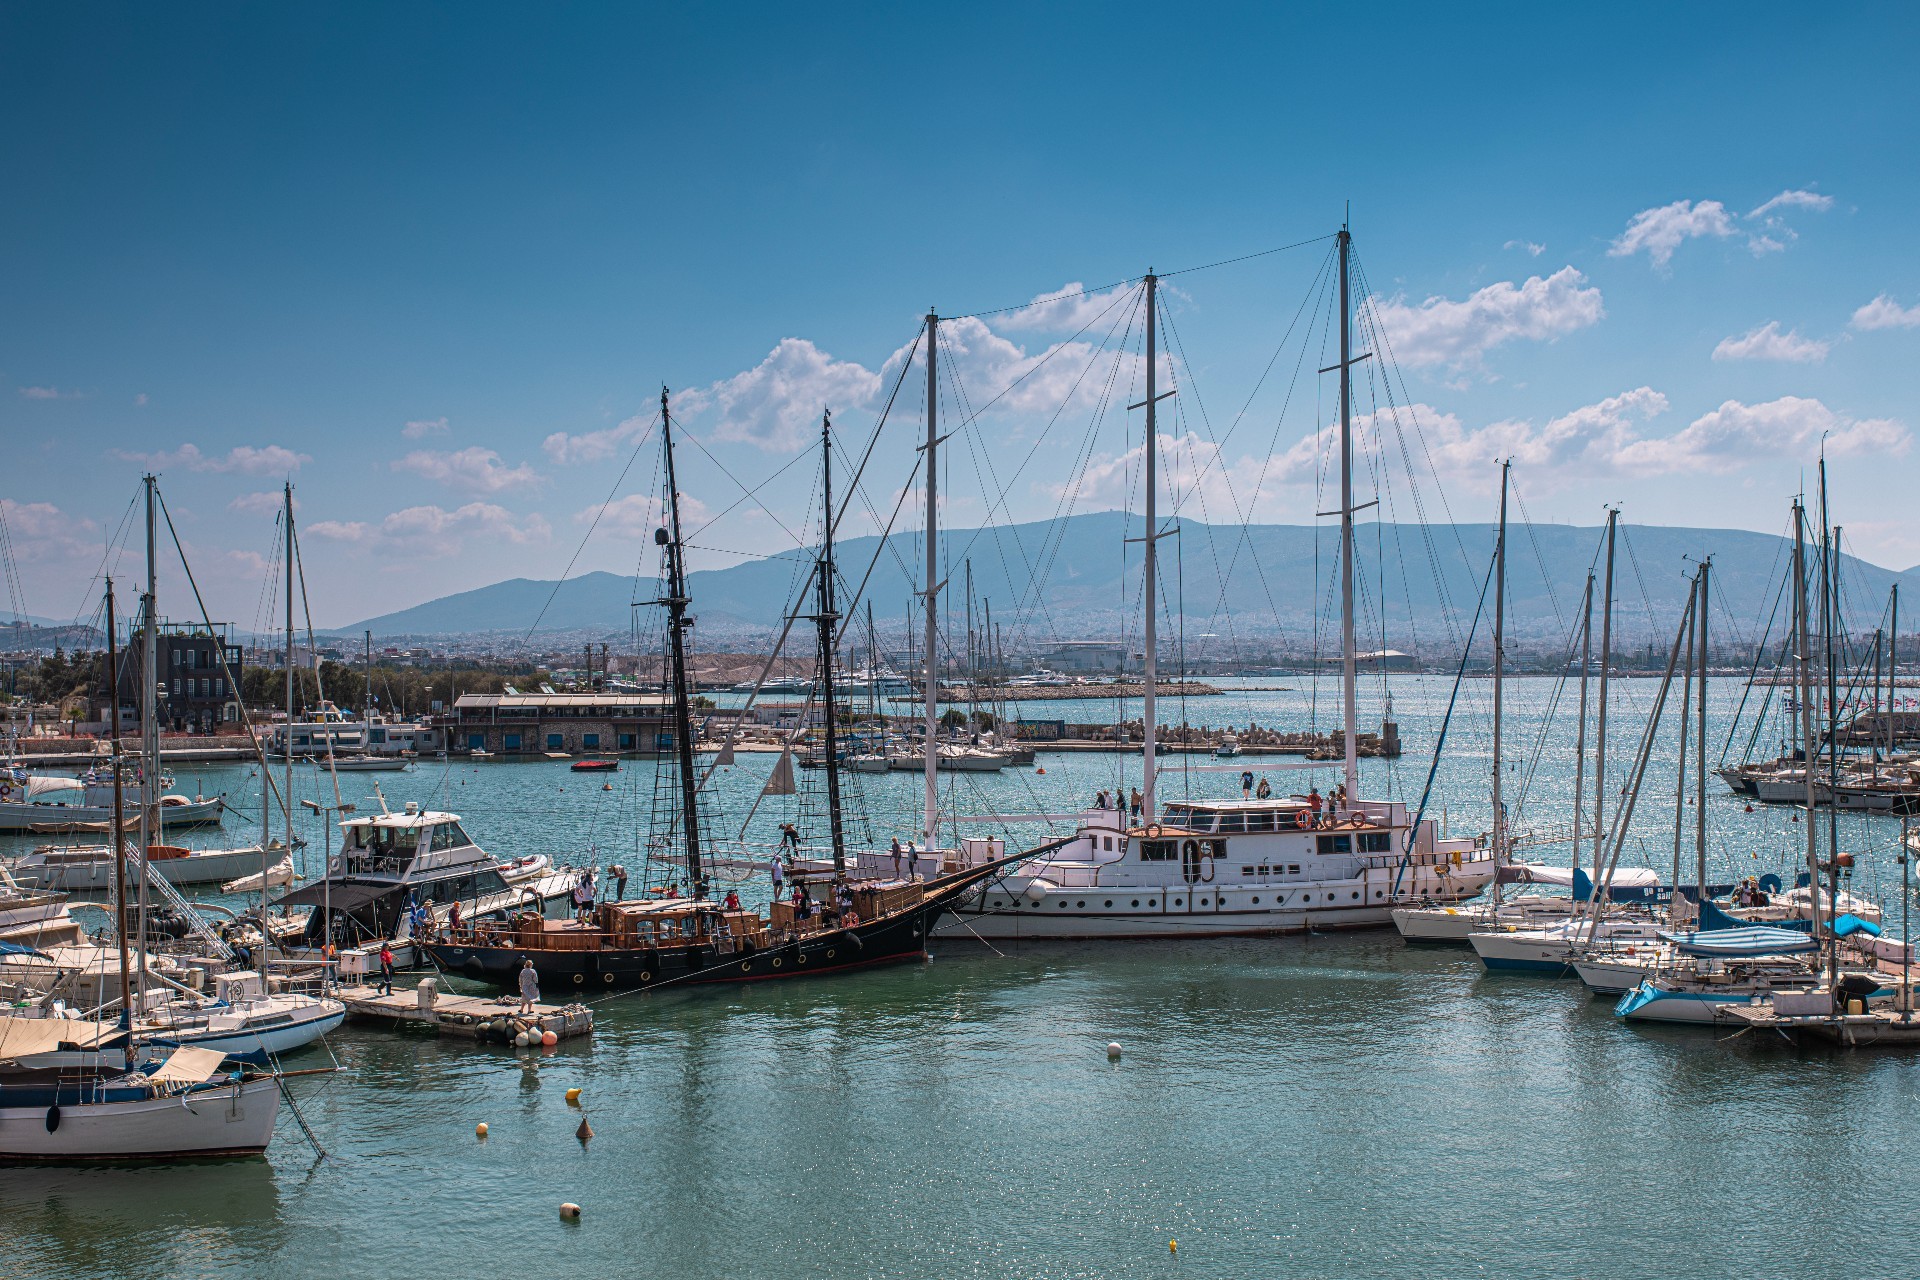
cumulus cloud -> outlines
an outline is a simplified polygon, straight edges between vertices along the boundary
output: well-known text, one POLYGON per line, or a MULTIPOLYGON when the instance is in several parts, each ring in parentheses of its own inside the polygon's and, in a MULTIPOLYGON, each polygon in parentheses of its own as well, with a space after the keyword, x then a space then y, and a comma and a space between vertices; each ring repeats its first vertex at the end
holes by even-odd
POLYGON ((1717 361, 1750 360, 1814 363, 1823 362, 1830 350, 1830 342, 1804 338, 1793 329, 1782 333, 1778 321, 1771 321, 1738 337, 1723 338, 1714 348, 1711 358, 1717 361))
POLYGON ((1862 330, 1877 330, 1893 328, 1911 328, 1920 327, 1920 304, 1913 307, 1903 307, 1887 294, 1882 294, 1856 310, 1851 321, 1854 328, 1862 330))
MULTIPOLYGON (((1052 414, 1057 411, 1094 408, 1105 397, 1129 404, 1144 389, 1145 359, 1137 353, 1112 351, 1088 340, 1053 343, 1034 353, 998 334, 977 318, 967 317, 941 321, 941 362, 949 377, 963 386, 976 413, 1052 414)), ((1179 366, 1163 351, 1158 358, 1160 386, 1172 389, 1179 366)), ((882 377, 890 382, 910 348, 903 345, 883 366, 882 377)))
MULTIPOLYGON (((593 525, 598 518, 597 531, 623 541, 651 541, 655 530, 666 523, 665 504, 658 495, 632 494, 608 503, 604 511, 597 505, 584 508, 573 514, 573 521, 583 526, 593 525)), ((683 491, 679 495, 681 520, 688 533, 708 523, 710 512, 706 505, 697 498, 683 491)))
POLYGON ((1458 368, 1476 366, 1487 352, 1512 340, 1552 341, 1595 323, 1605 316, 1601 290, 1588 285, 1580 272, 1569 265, 1547 277, 1532 276, 1522 283, 1502 282, 1486 286, 1462 301, 1435 296, 1413 306, 1400 297, 1374 301, 1373 308, 1397 359, 1404 365, 1418 367, 1444 364, 1458 368))
POLYGON ((1626 257, 1645 251, 1655 268, 1666 271, 1676 250, 1685 240, 1699 238, 1727 239, 1744 235, 1748 249, 1756 256, 1784 250, 1797 234, 1783 216, 1792 209, 1822 212, 1832 208, 1833 198, 1810 190, 1794 189, 1779 193, 1738 219, 1718 200, 1682 200, 1636 213, 1609 248, 1609 256, 1626 257))
POLYGON ((1517 239, 1506 241, 1502 248, 1509 249, 1519 249, 1523 250, 1533 257, 1537 257, 1544 253, 1546 245, 1540 243, 1517 239))
POLYGON ((995 318, 996 327, 1006 330, 1022 330, 1077 331, 1103 318, 1111 319, 1121 298, 1139 288, 1131 281, 1103 291, 1087 292, 1082 282, 1069 282, 1058 290, 1038 295, 1027 305, 995 318))
POLYGON ((0 512, 4 514, 13 552, 20 560, 61 560, 85 556, 97 556, 98 548, 89 535, 96 535, 100 527, 91 519, 66 513, 50 502, 21 502, 8 498, 0 498, 0 512))
POLYGON ((837 360, 804 338, 784 338, 757 366, 704 387, 681 392, 676 398, 676 415, 708 417, 714 439, 752 443, 770 452, 792 452, 809 443, 817 432, 823 410, 853 408, 867 404, 879 390, 880 376, 855 362, 837 360))
POLYGON ((189 441, 172 452, 148 453, 116 450, 113 455, 125 461, 136 462, 156 472, 179 466, 195 471, 257 476, 292 473, 311 460, 311 456, 276 445, 256 446, 238 445, 219 457, 206 455, 189 441))
MULTIPOLYGON (((284 500, 283 493, 276 490, 255 492, 242 495, 231 500, 228 505, 228 510, 242 514, 261 515, 276 513, 282 509, 284 500)), ((294 503, 296 512, 301 508, 301 504, 297 498, 294 503)))
POLYGON ((649 415, 635 415, 610 428, 579 434, 553 432, 544 439, 542 447, 548 458, 557 465, 571 465, 604 461, 618 454, 630 443, 640 440, 658 419, 657 411, 649 415))
POLYGON ((417 440, 432 435, 443 435, 449 432, 449 419, 443 416, 435 419, 412 420, 405 423, 401 433, 406 439, 417 440))
POLYGON ((24 398, 36 400, 82 399, 85 393, 76 391, 64 392, 53 386, 24 386, 19 389, 19 394, 24 398))
POLYGON ((514 467, 505 467, 497 451, 476 446, 452 452, 417 450, 392 463, 393 470, 409 472, 465 492, 491 494, 519 488, 537 487, 544 479, 526 462, 514 467))
POLYGON ((308 535, 374 549, 437 557, 455 554, 470 540, 490 542, 502 539, 520 545, 547 540, 552 529, 544 518, 536 514, 521 518, 493 503, 473 502, 450 511, 435 505, 414 506, 390 514, 376 524, 360 521, 320 521, 307 526, 308 535))
POLYGON ((1752 406, 1732 399, 1696 419, 1675 436, 1662 440, 1639 440, 1621 450, 1617 461, 1622 470, 1645 475, 1677 471, 1729 472, 1760 458, 1784 456, 1810 457, 1822 447, 1831 456, 1880 456, 1905 454, 1911 441, 1908 431, 1892 419, 1853 420, 1839 415, 1817 399, 1789 396, 1752 406))

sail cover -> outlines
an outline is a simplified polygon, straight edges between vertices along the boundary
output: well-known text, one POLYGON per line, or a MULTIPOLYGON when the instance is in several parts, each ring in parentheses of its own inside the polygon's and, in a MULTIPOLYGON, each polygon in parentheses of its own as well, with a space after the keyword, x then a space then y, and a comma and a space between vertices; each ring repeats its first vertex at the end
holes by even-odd
POLYGON ((1660 931, 1659 936, 1672 943, 1684 954, 1703 957, 1734 958, 1803 953, 1815 950, 1817 944, 1810 936, 1793 930, 1756 926, 1742 929, 1721 929, 1702 932, 1682 932, 1660 931))
POLYGON ((29 777, 27 784, 27 800, 33 801, 45 796, 84 791, 84 784, 76 778, 36 775, 29 777))
POLYGON ((217 1071, 227 1055, 219 1050, 193 1046, 183 1046, 174 1050, 165 1063, 148 1077, 155 1083, 186 1084, 199 1084, 209 1080, 217 1071))

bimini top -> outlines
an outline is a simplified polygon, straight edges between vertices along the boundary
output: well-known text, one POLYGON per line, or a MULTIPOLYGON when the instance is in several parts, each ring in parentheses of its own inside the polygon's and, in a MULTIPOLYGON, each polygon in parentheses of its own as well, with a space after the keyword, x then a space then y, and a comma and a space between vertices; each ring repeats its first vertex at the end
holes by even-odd
POLYGON ((343 830, 359 828, 376 828, 388 830, 415 830, 440 824, 458 822, 460 815, 442 811, 420 811, 410 801, 404 812, 355 817, 339 823, 343 830))
POLYGON ((1658 936, 1672 943, 1684 954, 1700 957, 1739 958, 1803 953, 1815 950, 1818 944, 1808 935, 1794 930, 1756 926, 1742 929, 1722 929, 1700 932, 1682 932, 1660 931, 1658 936))

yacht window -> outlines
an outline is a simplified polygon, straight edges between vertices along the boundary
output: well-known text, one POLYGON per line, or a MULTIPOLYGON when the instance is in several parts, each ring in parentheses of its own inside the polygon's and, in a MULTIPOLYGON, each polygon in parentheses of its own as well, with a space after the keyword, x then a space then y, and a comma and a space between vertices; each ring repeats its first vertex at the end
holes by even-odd
POLYGON ((1268 832, 1275 829, 1275 821, 1276 815, 1270 811, 1260 811, 1247 814, 1247 831, 1252 832, 1268 832))
POLYGON ((462 847, 472 844, 471 839, 457 823, 451 823, 446 826, 450 834, 449 838, 451 847, 462 847))
POLYGON ((1242 866, 1242 875, 1250 877, 1256 874, 1256 868, 1252 866, 1242 866))
POLYGON ((1220 814, 1219 830, 1225 833, 1237 834, 1246 831, 1246 814, 1236 811, 1220 814))
POLYGON ((1183 826, 1190 820, 1190 809, 1183 805, 1168 805, 1163 812, 1164 819, 1168 825, 1183 826))
POLYGON ((1287 873, 1291 875, 1297 875, 1301 872, 1298 864, 1288 864, 1287 869, 1287 873))
POLYGON ((1322 835, 1318 837, 1318 850, 1319 854, 1346 853, 1351 853, 1351 837, 1345 833, 1338 835, 1322 835))
POLYGON ((1113 837, 1108 836, 1104 838, 1104 851, 1113 851, 1113 837))
POLYGON ((1360 837, 1362 852, 1371 853, 1386 853, 1392 851, 1392 841, 1390 832, 1378 832, 1376 833, 1363 833, 1360 837))
POLYGON ((1206 842, 1203 852, 1212 857, 1223 858, 1227 857, 1227 842, 1223 839, 1206 842))
POLYGON ((1173 840, 1142 840, 1140 844, 1140 857, 1142 861, 1169 861, 1176 860, 1178 856, 1178 842, 1173 840))
POLYGON ((1201 832, 1212 830, 1215 815, 1208 812, 1194 812, 1184 826, 1188 829, 1201 832))

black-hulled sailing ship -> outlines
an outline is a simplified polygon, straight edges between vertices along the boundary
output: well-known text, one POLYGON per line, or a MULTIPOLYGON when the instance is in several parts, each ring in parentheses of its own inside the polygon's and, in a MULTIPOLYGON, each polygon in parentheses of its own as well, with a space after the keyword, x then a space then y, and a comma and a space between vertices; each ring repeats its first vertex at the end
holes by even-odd
POLYGON ((549 998, 571 991, 637 990, 684 983, 735 982, 804 976, 924 957, 930 929, 958 898, 1031 854, 1003 857, 928 879, 878 879, 850 874, 842 807, 835 673, 838 621, 835 593, 830 415, 823 416, 823 538, 814 578, 819 661, 816 686, 822 705, 826 808, 833 855, 831 869, 794 869, 789 879, 798 900, 776 899, 766 915, 747 909, 729 909, 709 896, 694 735, 692 686, 686 665, 691 618, 668 396, 661 397, 666 523, 654 533, 664 559, 666 621, 667 670, 679 791, 668 826, 677 829, 691 896, 662 896, 603 903, 586 919, 552 920, 530 911, 502 925, 483 925, 428 943, 426 949, 444 970, 508 986, 529 962, 549 998))

